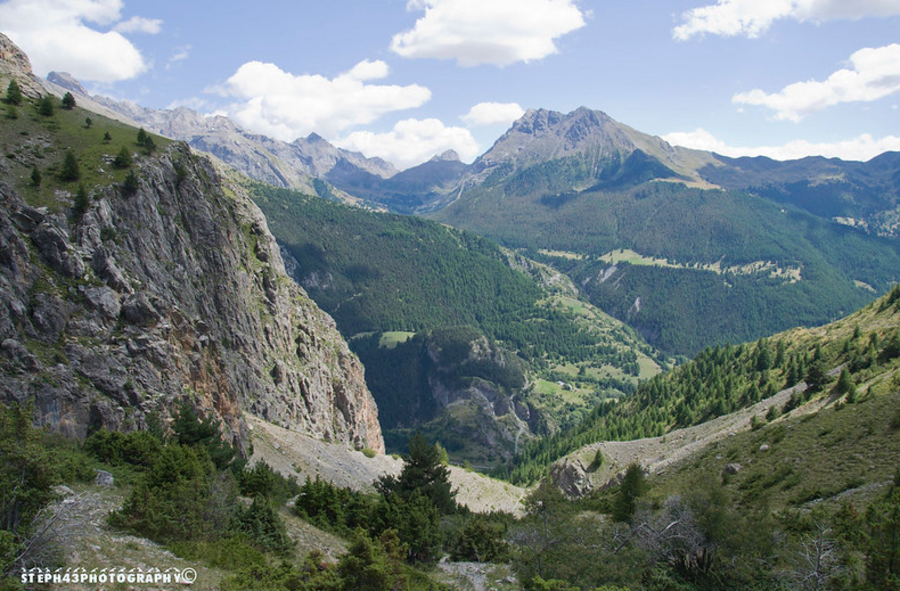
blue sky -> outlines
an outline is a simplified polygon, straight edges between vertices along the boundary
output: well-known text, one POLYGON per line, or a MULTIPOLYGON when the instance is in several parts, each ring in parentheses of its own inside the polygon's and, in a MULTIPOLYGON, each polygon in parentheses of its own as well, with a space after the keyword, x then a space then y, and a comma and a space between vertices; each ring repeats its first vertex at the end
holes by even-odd
POLYGON ((900 149, 900 0, 286 0, 219 1, 167 0, 5 0, 0 3, 0 28, 30 55, 38 76, 54 70, 71 72, 93 92, 157 108, 186 105, 204 113, 224 113, 249 129, 288 141, 315 132, 338 145, 408 167, 452 147, 468 162, 486 150, 525 108, 545 108, 566 112, 581 106, 602 110, 622 123, 677 143, 732 155, 763 154, 782 159, 814 154, 864 160, 886 150, 900 149))

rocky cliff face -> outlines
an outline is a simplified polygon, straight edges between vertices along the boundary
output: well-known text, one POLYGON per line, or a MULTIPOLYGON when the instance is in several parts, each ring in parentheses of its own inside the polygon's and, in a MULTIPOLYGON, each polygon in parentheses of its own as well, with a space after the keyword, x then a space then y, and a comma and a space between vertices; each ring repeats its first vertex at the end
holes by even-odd
MULTIPOLYGON (((129 196, 118 183, 92 186, 88 205, 75 209, 72 192, 56 189, 54 203, 40 207, 17 179, 19 161, 0 163, 0 398, 33 402, 40 422, 76 437, 95 427, 129 430, 145 426, 152 413, 165 420, 182 400, 193 404, 202 416, 214 415, 234 442, 244 447, 249 439, 241 412, 249 412, 281 426, 332 441, 384 450, 375 403, 365 384, 362 366, 338 333, 333 323, 286 274, 277 246, 260 211, 238 188, 226 186, 208 158, 195 156, 185 144, 172 144, 161 154, 137 159, 133 167, 139 179, 138 190, 129 196)), ((47 158, 55 153, 50 131, 45 138, 22 137, 22 142, 41 141, 47 158)))
POLYGON ((87 211, 76 221, 64 211, 30 208, 8 185, 0 185, 0 293, 1 388, 9 399, 34 399, 42 422, 74 435, 83 435, 91 425, 123 430, 143 426, 150 411, 166 417, 176 400, 189 400, 204 413, 216 413, 239 442, 247 439, 240 413, 243 409, 279 425, 330 440, 383 449, 375 404, 365 385, 362 366, 337 332, 333 322, 285 275, 278 249, 259 210, 246 198, 222 186, 209 162, 190 153, 185 145, 174 145, 165 155, 141 162, 139 192, 124 198, 117 186, 97 190, 87 211))

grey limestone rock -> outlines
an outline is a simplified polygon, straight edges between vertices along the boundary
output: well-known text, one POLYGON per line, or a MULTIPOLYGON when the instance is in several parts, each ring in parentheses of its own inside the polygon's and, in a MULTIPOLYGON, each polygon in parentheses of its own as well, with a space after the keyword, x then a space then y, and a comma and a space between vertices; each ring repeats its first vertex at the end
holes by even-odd
POLYGON ((110 472, 102 470, 98 470, 94 481, 95 485, 106 487, 113 486, 114 482, 114 477, 110 472))

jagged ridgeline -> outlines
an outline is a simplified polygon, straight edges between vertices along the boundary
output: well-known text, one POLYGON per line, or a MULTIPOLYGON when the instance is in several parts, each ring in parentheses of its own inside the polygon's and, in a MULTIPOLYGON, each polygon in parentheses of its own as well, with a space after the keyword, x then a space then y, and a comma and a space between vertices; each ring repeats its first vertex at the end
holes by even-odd
POLYGON ((832 402, 843 398, 852 403, 860 396, 876 396, 896 392, 898 385, 896 370, 900 362, 900 289, 900 285, 881 298, 846 318, 820 328, 793 330, 743 345, 707 348, 692 361, 642 384, 633 396, 620 404, 601 404, 584 421, 566 432, 528 444, 510 466, 498 473, 516 482, 532 482, 546 475, 550 463, 584 446, 599 441, 635 439, 663 435, 673 429, 695 425, 752 405, 785 389, 798 385, 785 404, 754 420, 759 426, 818 397, 823 397, 832 402))
MULTIPOLYGON (((502 249, 489 240, 427 220, 354 208, 323 199, 242 179, 267 217, 271 228, 296 268, 288 264, 291 274, 334 319, 366 365, 367 381, 377 399, 384 427, 390 430, 420 428, 446 445, 452 457, 483 463, 512 456, 517 439, 575 423, 593 403, 632 391, 638 380, 657 373, 666 362, 628 328, 577 299, 577 290, 563 275, 502 249), (461 359, 450 362, 439 352, 454 348, 465 351, 461 359), (481 400, 481 405, 458 404, 463 398, 481 400)), ((394 441, 405 442, 408 433, 401 431, 394 441)))
POLYGON ((449 206, 431 215, 437 220, 484 235, 567 273, 584 291, 592 303, 636 328, 650 343, 670 353, 693 356, 708 345, 748 341, 799 325, 812 326, 825 323, 856 310, 897 282, 900 259, 896 237, 898 156, 890 153, 869 163, 828 162, 812 159, 783 164, 723 159, 711 153, 674 147, 618 123, 601 112, 581 109, 568 114, 531 110, 472 165, 449 206))
POLYGON ((329 319, 285 273, 277 246, 259 209, 244 195, 225 187, 210 160, 192 153, 188 147, 105 118, 43 91, 30 75, 27 58, 4 38, 0 82, 5 90, 11 79, 19 80, 23 97, 7 101, 0 135, 0 275, 0 390, 4 402, 31 403, 40 423, 78 438, 98 428, 129 431, 146 428, 151 420, 165 421, 185 401, 202 417, 211 418, 235 444, 246 449, 250 438, 241 413, 250 412, 292 429, 355 446, 383 449, 375 404, 363 380, 363 369, 329 319))

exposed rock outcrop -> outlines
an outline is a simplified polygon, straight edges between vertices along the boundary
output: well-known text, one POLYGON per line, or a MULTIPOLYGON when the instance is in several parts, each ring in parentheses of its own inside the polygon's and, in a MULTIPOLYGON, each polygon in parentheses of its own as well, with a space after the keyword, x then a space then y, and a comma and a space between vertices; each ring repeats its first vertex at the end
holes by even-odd
MULTIPOLYGON (((0 163, 0 399, 33 402, 39 422, 72 436, 84 436, 91 427, 127 430, 144 427, 152 413, 166 420, 182 400, 194 405, 201 416, 215 416, 227 437, 245 449, 249 435, 240 411, 245 410, 284 427, 324 439, 384 451, 375 403, 365 384, 362 366, 337 331, 333 321, 286 275, 279 250, 258 207, 236 187, 226 187, 210 160, 193 154, 185 144, 172 144, 159 155, 140 159, 132 166, 140 181, 136 193, 126 196, 116 183, 89 187, 90 203, 76 211, 70 192, 56 190, 55 203, 37 208, 12 177, 11 164, 0 163)), ((3 66, 19 79, 28 78, 27 61, 6 61, 6 55, 20 55, 9 49, 2 38, 3 66)))

